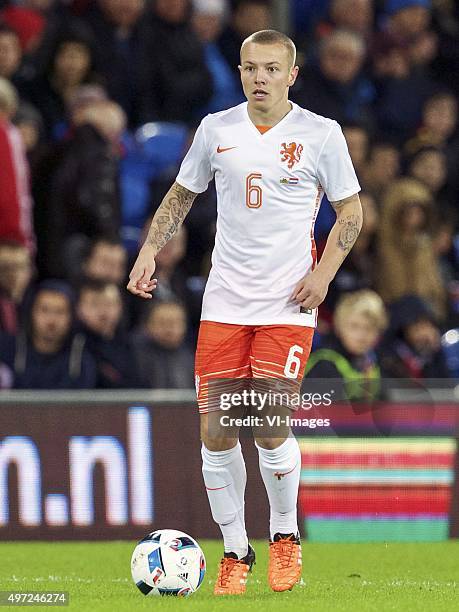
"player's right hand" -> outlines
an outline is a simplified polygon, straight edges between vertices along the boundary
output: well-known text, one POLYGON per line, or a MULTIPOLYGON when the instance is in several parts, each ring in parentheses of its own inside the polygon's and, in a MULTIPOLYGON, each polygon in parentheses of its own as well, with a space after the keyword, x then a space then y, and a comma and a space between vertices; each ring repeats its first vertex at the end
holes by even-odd
POLYGON ((141 249, 129 276, 129 282, 126 288, 134 295, 147 299, 151 299, 152 295, 151 292, 157 287, 157 279, 152 279, 156 267, 154 257, 154 252, 152 248, 145 244, 141 249))

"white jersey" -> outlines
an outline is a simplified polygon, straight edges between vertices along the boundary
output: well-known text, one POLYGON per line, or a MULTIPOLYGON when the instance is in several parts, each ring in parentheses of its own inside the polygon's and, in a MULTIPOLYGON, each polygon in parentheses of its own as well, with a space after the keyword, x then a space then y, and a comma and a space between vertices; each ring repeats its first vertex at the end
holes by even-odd
POLYGON ((314 327, 316 323, 316 309, 303 309, 289 298, 296 284, 315 265, 314 225, 324 191, 330 201, 337 201, 357 193, 360 188, 340 126, 334 121, 312 113, 292 103, 292 110, 278 123, 262 135, 248 115, 246 102, 230 109, 205 117, 200 125, 176 179, 179 184, 195 193, 203 193, 214 176, 217 193, 217 229, 211 269, 204 295, 201 320, 248 325, 293 324, 314 327))

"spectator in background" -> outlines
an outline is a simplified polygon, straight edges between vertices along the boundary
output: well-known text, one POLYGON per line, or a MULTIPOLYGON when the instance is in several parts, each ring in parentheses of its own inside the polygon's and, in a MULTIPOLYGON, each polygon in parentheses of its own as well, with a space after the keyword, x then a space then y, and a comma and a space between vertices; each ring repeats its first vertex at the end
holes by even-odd
POLYGON ((139 388, 142 384, 139 369, 131 341, 127 333, 122 329, 123 305, 119 287, 113 283, 93 280, 86 280, 81 283, 77 307, 77 315, 81 328, 87 339, 88 345, 96 361, 97 373, 97 387, 106 389, 129 388, 139 388))
POLYGON ((387 5, 390 16, 387 26, 389 31, 394 35, 407 43, 411 63, 416 71, 425 71, 431 73, 431 65, 438 55, 438 35, 430 28, 432 17, 432 0, 388 0, 387 5))
POLYGON ((415 152, 418 148, 429 145, 436 146, 445 146, 456 134, 458 110, 457 105, 457 101, 453 94, 447 90, 443 90, 435 93, 426 100, 422 112, 422 121, 421 125, 417 130, 414 137, 406 144, 406 152, 410 154, 415 152))
MULTIPOLYGON (((94 37, 96 55, 101 74, 104 78, 109 96, 123 108, 131 125, 138 123, 138 110, 137 105, 139 94, 139 80, 142 68, 139 62, 147 60, 142 59, 142 49, 148 44, 147 31, 145 24, 145 0, 99 0, 90 3, 87 10, 83 13, 82 18, 89 27, 94 37)), ((154 64, 158 61, 158 57, 152 55, 147 59, 150 63, 154 64)))
POLYGON ((446 294, 441 279, 439 263, 434 253, 431 234, 433 213, 433 203, 431 195, 426 187, 414 179, 402 177, 389 188, 383 201, 378 242, 378 289, 385 302, 390 303, 406 295, 413 294, 423 298, 429 305, 440 320, 444 319, 446 312, 446 294))
POLYGON ((218 45, 228 64, 237 74, 239 80, 239 75, 237 67, 240 63, 240 50, 242 42, 251 34, 257 31, 271 28, 272 24, 272 19, 271 8, 269 0, 236 0, 233 4, 233 9, 230 20, 227 26, 222 32, 218 40, 218 45))
POLYGON ((73 313, 73 294, 66 284, 56 281, 45 281, 39 286, 31 304, 30 317, 30 327, 24 326, 16 336, 10 335, 0 335, 0 361, 8 365, 14 376, 14 389, 70 389, 93 388, 95 383, 95 363, 86 348, 84 336, 72 333, 73 313))
POLYGON ((390 311, 391 317, 390 328, 380 350, 380 362, 383 375, 388 378, 400 378, 416 380, 426 378, 447 378, 449 375, 444 355, 441 349, 441 336, 436 318, 426 302, 417 296, 413 295, 407 295, 392 304, 390 311))
POLYGON ((212 78, 206 66, 202 45, 190 24, 191 0, 154 0, 148 18, 148 34, 141 61, 141 84, 142 90, 139 97, 141 122, 156 121, 179 121, 191 124, 195 121, 196 109, 205 106, 212 97, 212 78))
POLYGON ((57 142, 42 142, 38 152, 33 152, 32 165, 32 182, 34 202, 34 223, 36 228, 37 242, 37 257, 36 262, 40 278, 47 278, 51 276, 56 276, 56 272, 48 268, 49 246, 46 235, 49 230, 50 216, 50 200, 52 196, 50 192, 50 186, 54 180, 54 176, 64 157, 78 127, 88 123, 88 109, 92 106, 108 100, 105 90, 100 85, 82 85, 74 91, 67 102, 67 108, 66 112, 68 119, 56 127, 57 142))
POLYGON ((186 251, 187 235, 185 227, 182 225, 176 233, 161 250, 155 259, 156 265, 155 276, 158 280, 158 284, 156 296, 161 300, 170 299, 174 297, 182 299, 186 298, 186 278, 180 264, 184 257, 186 251))
POLYGON ((20 83, 19 75, 22 59, 22 51, 19 38, 16 32, 11 28, 4 24, 0 24, 0 77, 9 80, 13 85, 17 86, 19 81, 20 83))
POLYGON ((369 149, 369 134, 367 129, 360 123, 349 123, 342 126, 343 131, 354 167, 359 180, 368 159, 369 149))
POLYGON ((26 102, 21 102, 13 119, 13 124, 17 127, 21 135, 24 148, 26 152, 29 163, 33 173, 33 168, 38 152, 41 139, 44 132, 43 127, 43 121, 41 115, 37 109, 26 102))
POLYGON ((113 239, 119 238, 120 216, 119 170, 119 142, 125 126, 125 114, 116 103, 109 101, 101 101, 85 107, 81 122, 75 130, 72 138, 67 141, 60 160, 49 184, 46 197, 42 193, 42 200, 47 203, 45 228, 46 269, 59 276, 66 276, 73 267, 72 262, 78 254, 85 237, 103 236, 113 239))
POLYGON ((155 300, 150 306, 150 310, 145 324, 136 340, 137 361, 140 365, 141 376, 149 387, 165 389, 170 388, 192 388, 194 384, 194 357, 192 351, 184 344, 187 331, 187 318, 185 308, 177 301, 159 301, 155 300))
MULTIPOLYGON (((315 29, 315 36, 316 40, 321 40, 327 36, 336 29, 341 29, 357 33, 363 37, 368 45, 371 41, 373 32, 374 12, 374 0, 331 0, 329 6, 328 17, 318 23, 315 29)), ((308 41, 306 41, 306 48, 309 47, 308 41)))
POLYGON ((423 34, 427 32, 431 19, 431 0, 386 0, 384 8, 386 16, 386 20, 384 26, 385 31, 389 32, 393 37, 405 43, 410 44, 423 34))
POLYGON ((385 10, 387 17, 384 27, 385 32, 401 43, 406 46, 411 65, 416 71, 426 69, 437 55, 437 36, 429 27, 431 22, 432 4, 431 0, 387 0, 385 4, 385 10))
POLYGON ((371 36, 374 18, 374 0, 331 0, 330 7, 330 15, 332 24, 336 27, 353 31, 365 37, 368 43, 371 36))
MULTIPOLYGON (((353 292, 364 289, 374 289, 377 275, 376 258, 376 240, 380 219, 380 214, 374 198, 368 192, 361 192, 360 197, 363 213, 363 223, 362 228, 353 248, 342 264, 331 284, 325 302, 327 309, 333 311, 340 296, 346 293, 353 292)), ((322 308, 321 318, 324 314, 322 308)))
POLYGON ((20 133, 18 129, 11 122, 18 108, 18 99, 16 90, 7 80, 0 77, 0 240, 9 240, 16 241, 33 251, 35 242, 32 226, 32 201, 29 182, 29 168, 20 133))
POLYGON ((435 31, 438 37, 438 51, 437 56, 432 64, 432 68, 438 81, 445 81, 455 94, 459 95, 459 48, 457 42, 459 27, 459 4, 453 0, 447 0, 442 2, 435 2, 433 12, 435 31))
POLYGON ((213 113, 234 106, 243 101, 243 97, 239 81, 235 76, 234 66, 230 66, 217 45, 216 40, 220 34, 227 16, 228 8, 227 0, 193 0, 192 26, 204 49, 205 62, 213 81, 213 95, 209 102, 199 113, 199 119, 209 113, 213 113))
POLYGON ((292 99, 300 105, 311 111, 336 120, 342 124, 349 122, 362 121, 368 124, 372 123, 370 105, 373 99, 373 89, 371 83, 360 74, 366 55, 365 41, 361 35, 343 30, 335 30, 319 43, 318 54, 318 65, 307 66, 300 74, 296 85, 292 91, 292 99))
MULTIPOLYGON (((422 66, 416 64, 411 55, 410 46, 411 34, 401 35, 398 28, 390 28, 378 34, 372 47, 373 69, 373 80, 377 91, 375 110, 379 129, 402 145, 420 123, 423 104, 437 87, 429 71, 422 66)), ((416 31, 419 26, 414 19, 413 24, 416 31)), ((417 11, 417 7, 410 7, 409 11, 413 8, 417 11)), ((400 11, 400 15, 404 15, 404 11, 400 11)), ((406 0, 400 0, 400 5, 406 0)))
POLYGON ((410 63, 409 56, 406 45, 396 38, 386 33, 381 33, 374 42, 371 48, 371 58, 373 62, 373 72, 376 79, 382 80, 391 78, 400 80, 408 77, 410 70, 410 63))
MULTIPOLYGON (((127 268, 128 255, 126 249, 120 240, 103 237, 96 237, 86 245, 82 245, 81 257, 75 257, 74 263, 76 264, 72 273, 73 284, 79 285, 82 279, 99 282, 112 283, 123 289, 127 275, 127 268)), ((131 301, 127 292, 122 291, 123 309, 122 321, 120 323, 121 330, 130 329, 138 324, 136 310, 133 317, 130 311, 131 301)))
POLYGON ((404 152, 409 157, 413 156, 420 150, 426 147, 435 147, 441 149, 445 152, 447 160, 448 184, 448 197, 455 201, 459 195, 459 179, 457 171, 459 164, 459 139, 457 133, 457 101, 453 94, 446 90, 441 90, 428 98, 423 107, 421 124, 411 138, 405 143, 404 152))
MULTIPOLYGON (((193 336, 197 331, 199 324, 204 284, 200 278, 194 277, 190 278, 187 274, 184 258, 187 251, 187 240, 188 232, 186 226, 182 225, 177 232, 158 254, 155 260, 156 264, 155 277, 159 280, 154 299, 158 298, 161 301, 178 301, 186 305, 190 328, 189 332, 193 336)), ((128 298, 129 319, 131 328, 140 320, 144 320, 148 313, 148 303, 138 300, 129 293, 128 298)), ((151 217, 145 222, 143 234, 140 238, 140 243, 143 243, 151 223, 151 217)))
POLYGON ((359 175, 359 179, 365 191, 370 192, 379 204, 386 190, 398 176, 400 168, 400 153, 398 149, 392 142, 381 140, 376 140, 370 147, 367 163, 363 166, 359 175))
MULTIPOLYGON (((35 52, 41 41, 44 30, 46 26, 46 17, 42 12, 42 7, 37 8, 35 0, 24 0, 24 6, 19 6, 14 2, 10 2, 4 9, 0 11, 0 19, 17 33, 23 53, 30 54, 35 52)), ((43 0, 44 10, 51 4, 53 0, 43 0)))
POLYGON ((75 256, 69 263, 67 278, 71 281, 72 285, 76 286, 84 279, 113 283, 121 287, 126 279, 127 252, 123 244, 119 239, 101 236, 92 240, 82 237, 81 244, 76 245, 74 254, 75 256))
POLYGON ((449 203, 446 193, 446 184, 448 176, 447 159, 445 152, 438 148, 432 147, 425 147, 417 152, 409 161, 408 168, 408 175, 414 178, 425 185, 429 190, 432 195, 435 202, 435 208, 437 212, 446 212, 447 209, 453 207, 453 203, 449 203))
POLYGON ((95 73, 95 57, 92 39, 81 29, 74 28, 69 31, 60 33, 56 41, 51 46, 47 60, 43 69, 35 78, 24 92, 24 96, 36 107, 40 109, 43 119, 47 138, 56 139, 57 135, 56 130, 61 123, 66 120, 67 102, 81 85, 97 81, 95 73))
POLYGON ((84 277, 90 279, 109 282, 119 286, 123 285, 127 275, 127 252, 120 240, 99 237, 94 239, 91 243, 84 257, 81 267, 84 277))
POLYGON ((438 261, 442 282, 448 294, 448 314, 447 327, 459 327, 459 255, 457 247, 457 237, 456 233, 457 221, 457 212, 450 209, 443 210, 439 209, 437 213, 432 235, 434 253, 438 261))
POLYGON ((0 241, 0 330, 13 335, 18 331, 19 323, 19 309, 23 301, 24 295, 32 277, 33 271, 30 253, 26 247, 16 242, 0 241))
MULTIPOLYGON (((68 139, 72 137, 74 129, 81 124, 86 122, 86 109, 90 106, 102 101, 108 101, 108 97, 104 88, 100 85, 92 83, 79 86, 73 91, 65 101, 65 115, 62 121, 56 124, 53 129, 54 141, 44 142, 45 146, 41 147, 45 152, 40 157, 46 160, 44 164, 48 165, 51 161, 51 166, 50 171, 54 170, 56 159, 59 159, 68 139)), ((25 114, 30 124, 33 110, 38 111, 32 105, 25 103, 21 103, 17 116, 25 114)), ((40 122, 39 127, 40 137, 44 134, 43 122, 40 114, 40 122)), ((37 123, 35 119, 33 123, 37 123)))
POLYGON ((105 102, 110 101, 106 91, 101 85, 95 84, 85 84, 87 85, 82 85, 76 89, 67 101, 67 109, 68 123, 67 127, 69 131, 73 131, 78 126, 86 122, 87 118, 87 109, 92 106, 96 105, 100 102, 105 102))
POLYGON ((387 317, 384 305, 381 299, 375 292, 368 290, 364 290, 353 293, 349 293, 341 298, 334 313, 334 333, 327 338, 319 349, 311 354, 306 367, 306 378, 342 379, 344 387, 344 398, 353 401, 366 401, 378 399, 381 389, 381 375, 375 349, 387 325, 387 317))

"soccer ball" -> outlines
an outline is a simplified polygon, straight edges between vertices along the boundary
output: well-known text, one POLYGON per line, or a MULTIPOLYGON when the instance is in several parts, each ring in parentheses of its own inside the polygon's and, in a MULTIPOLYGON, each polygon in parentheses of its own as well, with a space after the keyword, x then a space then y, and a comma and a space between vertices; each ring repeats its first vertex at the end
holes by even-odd
POLYGON ((133 580, 140 591, 145 595, 157 595, 188 596, 197 590, 203 581, 206 569, 205 557, 198 543, 190 536, 180 531, 170 529, 156 530, 149 534, 137 544, 131 559, 131 571, 133 580))

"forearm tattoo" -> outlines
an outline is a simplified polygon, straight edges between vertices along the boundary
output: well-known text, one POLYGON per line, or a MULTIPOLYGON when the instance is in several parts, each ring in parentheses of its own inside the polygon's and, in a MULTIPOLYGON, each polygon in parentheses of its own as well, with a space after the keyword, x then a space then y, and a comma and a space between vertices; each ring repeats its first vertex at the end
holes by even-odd
POLYGON ((197 195, 175 182, 163 200, 160 206, 154 216, 148 234, 147 243, 159 250, 172 238, 179 228, 190 209, 197 195))
POLYGON ((339 227, 337 244, 339 248, 347 254, 351 249, 355 242, 359 234, 361 227, 361 217, 358 215, 352 214, 338 220, 339 227))

